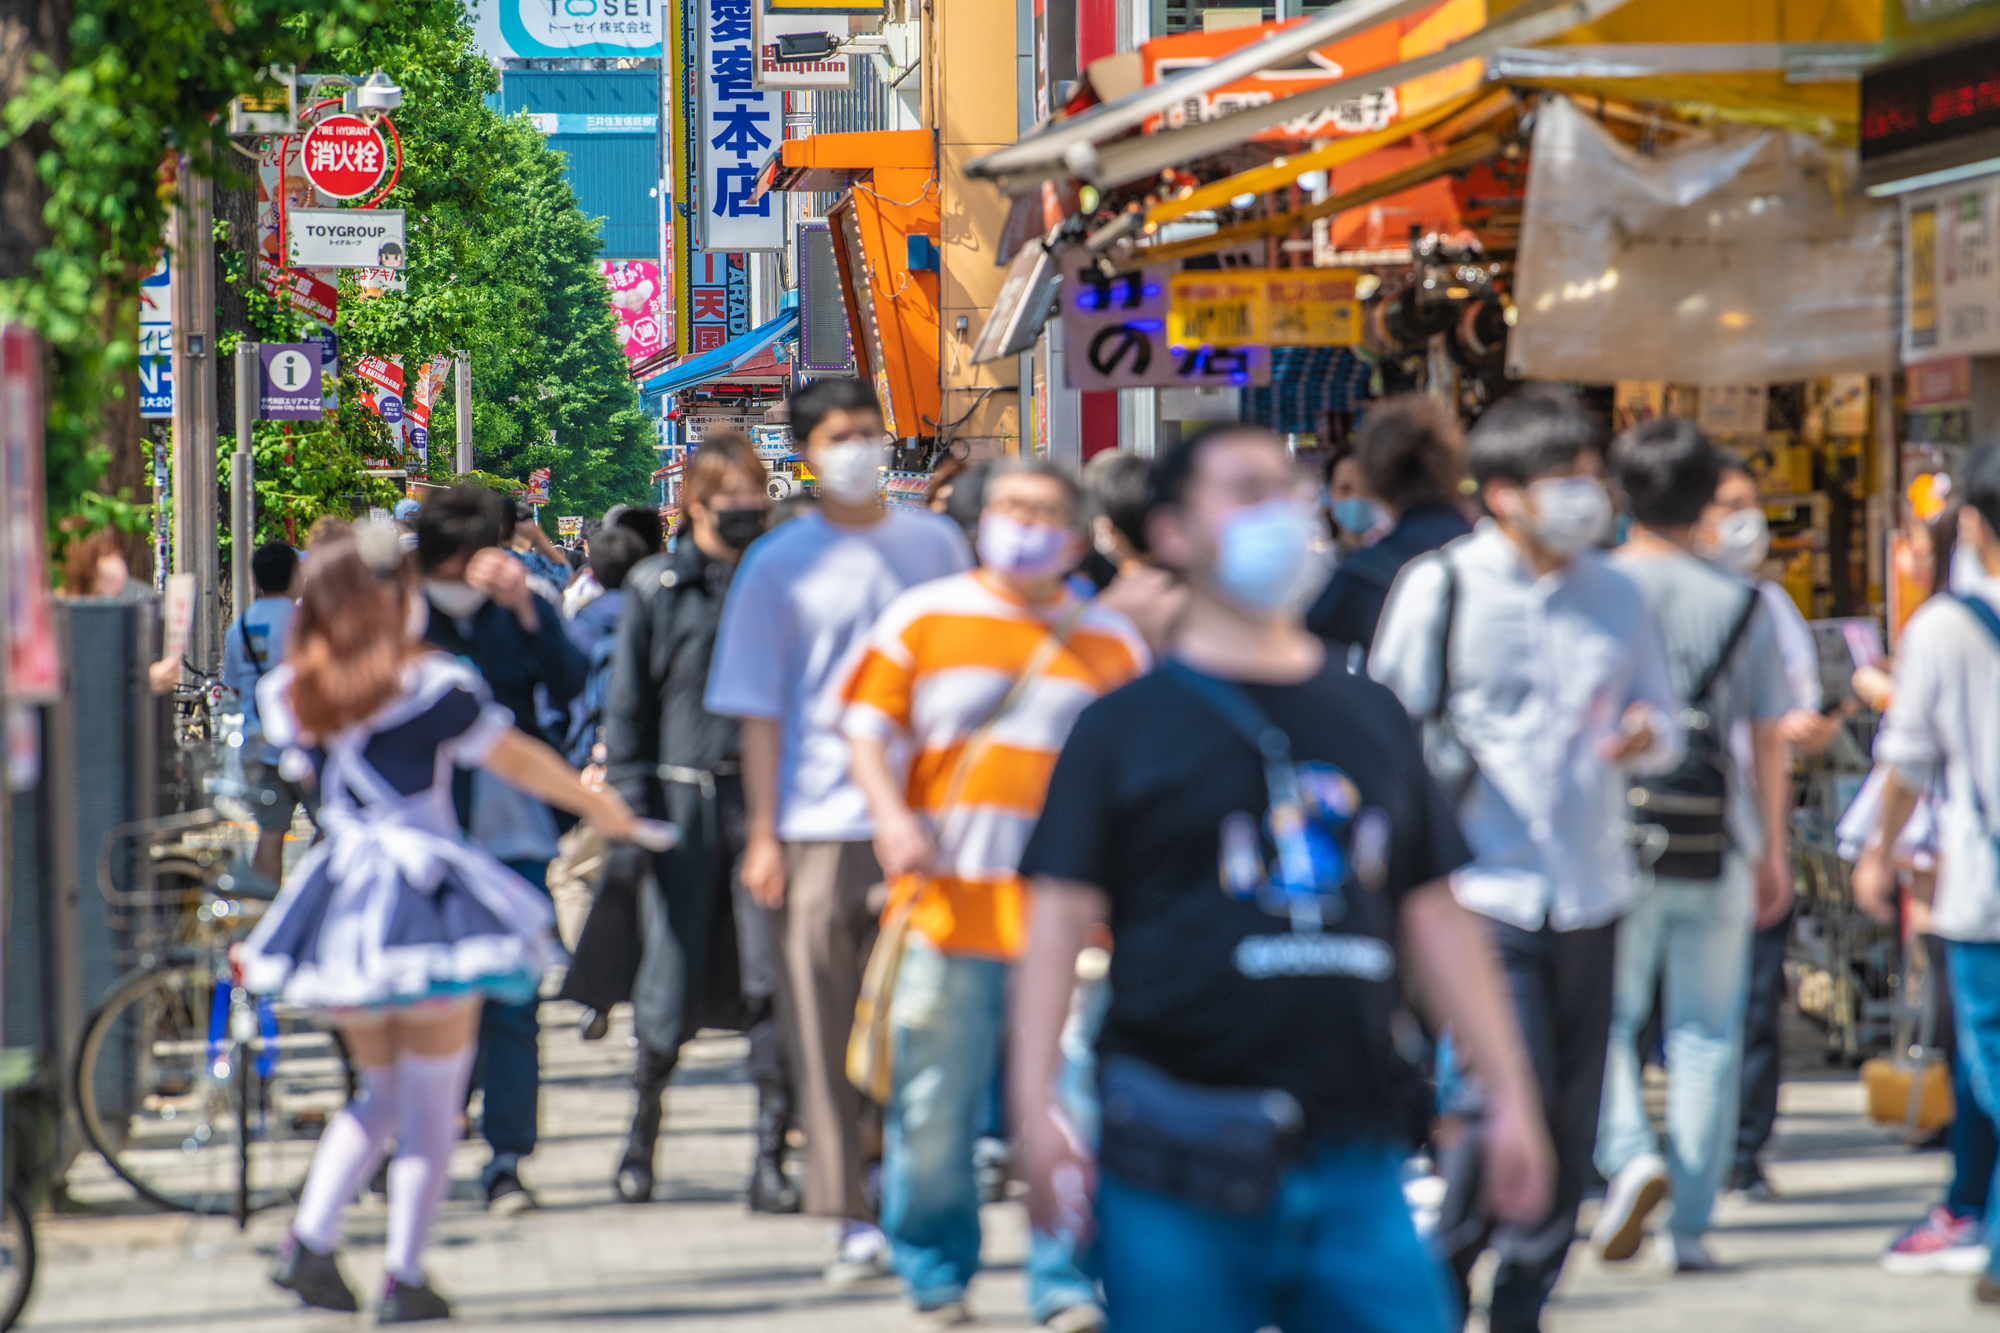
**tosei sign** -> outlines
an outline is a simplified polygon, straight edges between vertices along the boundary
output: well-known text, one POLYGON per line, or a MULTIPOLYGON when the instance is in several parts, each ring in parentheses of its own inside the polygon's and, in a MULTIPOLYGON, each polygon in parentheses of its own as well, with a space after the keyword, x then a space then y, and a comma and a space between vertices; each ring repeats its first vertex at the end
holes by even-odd
POLYGON ((291 209, 286 215, 290 265, 310 267, 403 269, 406 253, 405 212, 398 210, 291 209))

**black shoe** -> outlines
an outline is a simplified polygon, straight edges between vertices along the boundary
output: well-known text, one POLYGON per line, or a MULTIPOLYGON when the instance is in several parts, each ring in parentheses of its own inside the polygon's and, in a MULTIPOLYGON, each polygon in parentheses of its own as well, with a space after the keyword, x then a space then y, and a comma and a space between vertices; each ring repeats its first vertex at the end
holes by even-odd
POLYGON ((341 1273, 335 1255, 317 1252, 288 1232, 271 1275, 273 1283, 295 1293, 306 1305, 341 1312, 358 1311, 357 1299, 341 1273))
POLYGON ((1974 1298, 1977 1303, 1986 1304, 2000 1304, 2000 1280, 1996 1280, 1991 1272, 1982 1272, 1977 1281, 1974 1291, 1974 1298))
POLYGON ((608 1032, 609 1020, 608 1014, 585 1006, 577 1024, 580 1041, 593 1042, 602 1040, 608 1032))
POLYGON ((674 1065, 674 1057, 661 1057, 642 1048, 635 1074, 636 1105, 625 1151, 614 1176, 614 1187, 621 1200, 630 1203, 644 1203, 651 1199, 655 1183, 653 1164, 657 1140, 663 1118, 663 1094, 674 1065))
POLYGON ((389 1276, 377 1314, 377 1324, 413 1322, 450 1318, 452 1314, 450 1303, 426 1284, 405 1284, 389 1276))
POLYGON ((655 1179, 650 1162, 628 1158, 621 1162, 614 1176, 614 1188, 622 1202, 635 1204, 649 1202, 653 1194, 655 1179))
POLYGON ((775 1214, 797 1213, 801 1206, 800 1193, 787 1178, 783 1167, 790 1108, 789 1098, 781 1091, 760 1087, 757 1126, 757 1150, 748 1187, 748 1205, 752 1212, 775 1214))
POLYGON ((495 1176, 487 1188, 487 1207, 489 1212, 500 1217, 509 1217, 536 1207, 534 1196, 527 1190, 516 1175, 510 1172, 503 1172, 495 1176))

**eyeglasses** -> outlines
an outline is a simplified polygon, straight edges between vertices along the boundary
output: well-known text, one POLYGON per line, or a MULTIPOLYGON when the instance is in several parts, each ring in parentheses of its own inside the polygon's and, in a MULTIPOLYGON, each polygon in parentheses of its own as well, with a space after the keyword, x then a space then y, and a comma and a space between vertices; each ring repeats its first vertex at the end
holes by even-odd
POLYGON ((1036 502, 1013 496, 1003 496, 987 500, 983 507, 983 512, 990 512, 1021 521, 1053 527, 1068 527, 1073 519, 1068 505, 1050 502, 1036 502))

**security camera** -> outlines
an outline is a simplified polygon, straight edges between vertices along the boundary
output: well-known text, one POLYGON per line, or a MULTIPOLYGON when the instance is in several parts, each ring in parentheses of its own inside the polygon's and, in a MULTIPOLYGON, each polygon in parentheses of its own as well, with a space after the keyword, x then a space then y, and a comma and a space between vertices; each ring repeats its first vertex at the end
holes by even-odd
POLYGON ((778 61, 815 61, 827 59, 836 53, 840 43, 828 33, 824 32, 779 34, 776 39, 778 61))

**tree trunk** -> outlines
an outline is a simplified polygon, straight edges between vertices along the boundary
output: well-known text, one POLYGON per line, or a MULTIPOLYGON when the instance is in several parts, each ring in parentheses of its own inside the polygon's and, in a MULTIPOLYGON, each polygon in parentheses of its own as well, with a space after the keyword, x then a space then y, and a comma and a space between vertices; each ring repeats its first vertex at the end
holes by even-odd
MULTIPOLYGON (((216 241, 218 340, 231 333, 256 338, 256 332, 250 328, 247 299, 237 282, 227 275, 239 263, 243 274, 254 278, 256 239, 256 192, 254 184, 247 188, 234 188, 217 181, 214 191, 214 217, 227 228, 225 238, 216 241)), ((217 357, 218 445, 223 456, 233 452, 237 442, 235 357, 217 357)))
MULTIPOLYGON (((33 274, 35 255, 49 242, 42 216, 46 195, 36 167, 37 159, 53 147, 45 129, 39 126, 0 148, 0 280, 24 278, 33 274)), ((28 75, 33 57, 44 56, 58 71, 66 66, 70 11, 66 0, 0 0, 0 107, 12 100, 28 75)))

